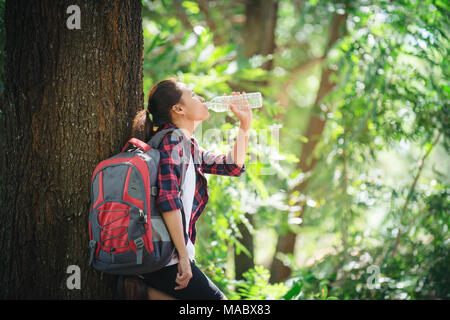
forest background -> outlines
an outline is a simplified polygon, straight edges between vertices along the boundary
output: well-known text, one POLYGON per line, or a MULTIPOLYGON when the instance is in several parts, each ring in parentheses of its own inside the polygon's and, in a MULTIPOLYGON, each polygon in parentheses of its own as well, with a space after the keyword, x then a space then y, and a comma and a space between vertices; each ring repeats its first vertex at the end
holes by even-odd
MULTIPOLYGON (((118 83, 109 100, 90 92, 90 85, 72 93, 81 101, 84 95, 98 102, 134 107, 110 126, 111 114, 105 111, 103 123, 88 126, 77 112, 59 115, 58 119, 79 132, 101 132, 99 141, 92 142, 97 158, 74 154, 67 163, 66 171, 56 164, 59 179, 35 199, 42 200, 54 187, 65 195, 57 205, 61 208, 77 207, 63 216, 63 220, 83 231, 87 224, 88 182, 95 163, 120 151, 129 129, 113 130, 121 119, 130 122, 135 111, 145 107, 149 90, 157 82, 170 77, 178 77, 207 100, 231 91, 262 92, 265 101, 261 109, 254 109, 246 173, 239 178, 208 176, 209 202, 198 224, 196 248, 198 264, 230 299, 450 299, 449 183, 450 179, 449 142, 450 132, 448 40, 450 5, 442 0, 356 1, 284 0, 190 1, 144 0, 125 9, 116 0, 98 8, 106 11, 113 28, 123 9, 130 20, 128 35, 142 34, 132 69, 138 74, 131 87, 118 83), (78 180, 77 161, 86 159, 86 175, 78 180), (113 96, 123 90, 138 93, 136 100, 113 96), (73 179, 73 189, 66 189, 67 177, 73 179)), ((2 207, 11 209, 1 231, 4 258, 1 276, 3 297, 48 297, 78 298, 109 297, 114 281, 87 268, 87 241, 81 243, 72 228, 65 244, 55 244, 55 252, 67 254, 67 259, 57 263, 49 258, 40 266, 30 267, 30 257, 18 258, 14 250, 17 228, 10 232, 19 199, 9 196, 22 187, 10 184, 12 171, 22 178, 25 172, 13 168, 9 151, 3 154, 1 178, 2 207), (75 292, 65 289, 64 265, 82 265, 84 283, 98 283, 101 279, 108 284, 75 292), (28 279, 41 279, 47 267, 59 274, 54 281, 44 277, 38 288, 27 287, 29 281, 12 278, 25 270, 33 270, 28 279), (82 253, 73 253, 82 244, 82 253)), ((37 134, 18 134, 22 123, 7 106, 22 105, 25 111, 41 112, 44 108, 33 109, 33 98, 51 105, 47 90, 27 91, 25 99, 16 90, 22 82, 11 80, 25 64, 7 68, 16 61, 5 53, 21 40, 8 38, 8 11, 3 0, 0 4, 0 70, 2 150, 11 150, 13 132, 22 138, 21 142, 40 141, 37 134)), ((225 134, 217 139, 200 141, 205 149, 227 152, 237 124, 231 113, 212 113, 196 135, 213 128, 225 134)), ((37 219, 38 213, 30 213, 27 226, 38 226, 21 248, 36 253, 32 243, 49 233, 41 224, 55 221, 53 207, 44 201, 39 210, 33 211, 37 202, 29 203, 27 212, 44 212, 45 217, 37 219)), ((26 122, 25 128, 44 127, 43 113, 26 122)), ((105 67, 97 74, 86 72, 78 77, 103 77, 110 71, 105 67)), ((54 140, 46 144, 61 154, 64 144, 54 140)), ((108 65, 131 64, 130 60, 118 58, 108 65)), ((31 172, 41 172, 44 167, 28 164, 31 172)), ((114 44, 115 37, 104 34, 103 41, 114 44)), ((63 57, 77 68, 71 53, 63 57)), ((73 55, 82 55, 82 46, 76 46, 73 55)), ((71 91, 58 91, 59 97, 67 97, 71 91)), ((42 67, 42 73, 60 71, 42 67)), ((31 17, 39 11, 25 10, 31 17)), ((123 71, 117 79, 126 79, 123 71)), ((45 161, 55 164, 56 158, 45 161)), ((30 149, 29 157, 38 147, 30 149)))

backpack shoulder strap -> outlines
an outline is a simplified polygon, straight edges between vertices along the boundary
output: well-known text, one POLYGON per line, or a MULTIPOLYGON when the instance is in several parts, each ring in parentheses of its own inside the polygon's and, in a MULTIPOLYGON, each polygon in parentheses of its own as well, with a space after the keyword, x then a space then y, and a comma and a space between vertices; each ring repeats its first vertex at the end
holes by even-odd
POLYGON ((173 128, 167 128, 156 133, 147 143, 149 145, 153 148, 155 149, 159 149, 159 147, 165 135, 169 132, 173 131, 175 129, 173 128))
MULTIPOLYGON (((183 156, 181 160, 181 170, 180 193, 180 200, 182 203, 183 187, 186 174, 186 165, 189 161, 190 151, 191 146, 188 140, 183 140, 183 156)), ((182 131, 179 129, 171 128, 167 128, 156 133, 150 140, 147 144, 151 146, 151 148, 158 149, 163 139, 167 133, 174 131, 174 133, 178 138, 180 134, 183 135, 182 131)), ((186 229, 186 223, 184 210, 180 210, 182 215, 182 221, 183 225, 184 235, 186 243, 189 238, 188 232, 187 234, 186 229)))
MULTIPOLYGON (((174 134, 178 137, 183 134, 180 129, 171 128, 167 128, 156 133, 151 139, 148 143, 151 147, 155 149, 159 149, 159 147, 162 141, 166 134, 173 131, 173 135, 174 134)), ((181 163, 184 164, 188 163, 189 159, 190 149, 190 144, 185 142, 187 142, 187 140, 183 140, 183 157, 181 163)), ((182 195, 183 191, 182 187, 183 185, 186 173, 186 166, 182 164, 181 169, 180 195, 182 195)))

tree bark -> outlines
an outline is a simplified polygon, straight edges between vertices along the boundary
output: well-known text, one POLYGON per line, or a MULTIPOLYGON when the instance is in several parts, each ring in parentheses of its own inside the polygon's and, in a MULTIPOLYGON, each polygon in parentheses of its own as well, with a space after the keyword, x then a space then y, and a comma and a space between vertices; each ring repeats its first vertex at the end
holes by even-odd
POLYGON ((113 297, 115 277, 101 275, 88 265, 88 220, 90 197, 89 191, 91 175, 98 162, 119 151, 131 134, 131 122, 136 112, 143 107, 142 76, 142 58, 143 46, 141 12, 141 1, 98 1, 80 0, 74 3, 80 7, 81 29, 67 29, 66 20, 72 15, 66 11, 73 1, 30 0, 7 0, 5 12, 6 40, 5 91, 1 98, 0 130, 1 142, 0 198, 2 205, 0 280, 0 299, 82 299, 91 298, 100 299, 113 297), (71 265, 80 267, 81 289, 69 289, 66 283, 69 275, 66 268, 71 265))
MULTIPOLYGON (((317 162, 316 158, 312 157, 316 146, 320 140, 326 123, 326 116, 321 115, 322 111, 320 105, 324 98, 332 91, 336 84, 331 80, 331 76, 335 71, 327 67, 323 68, 319 88, 311 111, 307 129, 304 135, 308 140, 302 144, 301 152, 297 168, 307 175, 314 169, 317 162)), ((345 32, 345 24, 347 17, 347 13, 342 15, 334 14, 330 25, 330 35, 324 55, 325 58, 329 51, 333 46, 345 32)), ((280 252, 284 254, 294 254, 295 250, 296 234, 289 229, 285 234, 280 234, 277 241, 276 253, 280 252)), ((279 259, 274 258, 271 267, 271 275, 270 282, 274 283, 286 280, 291 275, 291 269, 283 264, 279 259)), ((307 178, 292 191, 294 192, 305 193, 310 178, 307 178)), ((304 203, 300 203, 300 216, 302 218, 306 207, 304 203)))

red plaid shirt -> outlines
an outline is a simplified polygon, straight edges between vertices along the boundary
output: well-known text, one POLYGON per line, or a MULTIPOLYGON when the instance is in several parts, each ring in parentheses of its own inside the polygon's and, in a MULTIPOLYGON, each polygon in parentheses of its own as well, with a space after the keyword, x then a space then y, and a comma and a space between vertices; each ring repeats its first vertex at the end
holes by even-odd
MULTIPOLYGON (((207 181, 203 173, 230 176, 240 176, 245 170, 245 164, 241 167, 234 163, 231 157, 231 151, 227 154, 216 155, 199 147, 198 143, 194 137, 191 137, 190 149, 196 172, 196 183, 191 215, 189 226, 189 236, 192 242, 195 243, 196 237, 196 231, 195 224, 203 211, 208 201, 209 197, 207 189, 207 181)), ((161 213, 179 209, 184 211, 180 198, 181 168, 181 156, 183 155, 182 140, 188 140, 184 135, 178 136, 168 133, 163 139, 159 147, 161 152, 158 174, 158 196, 156 202, 157 206, 161 213)), ((179 128, 172 123, 168 123, 158 128, 157 132, 170 127, 179 128)), ((183 165, 189 166, 186 161, 183 165)), ((186 243, 189 239, 185 239, 186 243)))

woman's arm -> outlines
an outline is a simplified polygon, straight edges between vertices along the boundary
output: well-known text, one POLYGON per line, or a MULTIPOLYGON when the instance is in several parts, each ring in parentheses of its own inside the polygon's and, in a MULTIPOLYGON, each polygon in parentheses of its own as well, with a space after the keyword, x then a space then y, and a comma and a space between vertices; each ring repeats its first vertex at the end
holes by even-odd
POLYGON ((173 289, 177 290, 182 289, 186 287, 192 277, 192 272, 189 259, 189 255, 186 246, 184 236, 182 218, 180 210, 176 209, 171 211, 165 212, 161 214, 169 232, 172 240, 177 250, 178 254, 179 261, 178 266, 178 273, 175 281, 179 285, 173 289))
MULTIPOLYGON (((220 175, 235 176, 239 177, 246 169, 245 166, 245 160, 247 152, 252 119, 252 108, 236 108, 232 105, 229 106, 232 112, 237 116, 240 121, 239 132, 233 147, 233 150, 226 154, 217 155, 213 153, 200 148, 200 152, 202 171, 205 173, 220 175)), ((236 92, 233 92, 232 95, 240 95, 236 92)), ((244 101, 246 102, 246 97, 244 101)))
POLYGON ((181 167, 180 163, 170 156, 172 148, 177 144, 169 139, 169 135, 166 135, 163 140, 163 152, 160 153, 160 158, 157 181, 159 190, 156 202, 157 207, 162 216, 174 244, 177 250, 179 259, 177 276, 175 280, 178 285, 175 290, 182 289, 187 286, 192 274, 189 258, 184 237, 184 233, 181 213, 182 205, 180 196, 181 167))
POLYGON ((231 151, 227 154, 220 154, 218 155, 199 147, 200 153, 202 173, 229 176, 235 176, 239 177, 245 170, 245 163, 240 166, 234 163, 233 156, 231 151))
POLYGON ((242 168, 245 162, 245 158, 247 153, 248 148, 248 144, 250 132, 250 126, 241 123, 239 128, 239 132, 233 147, 233 152, 231 156, 234 163, 240 167, 242 168))
POLYGON ((183 229, 182 216, 180 210, 176 209, 171 211, 165 212, 161 214, 168 230, 170 234, 172 240, 177 250, 179 258, 188 257, 188 253, 185 242, 183 229))
MULTIPOLYGON (((244 165, 245 159, 247 152, 251 126, 252 118, 252 108, 248 107, 248 103, 244 91, 244 105, 239 108, 235 107, 232 105, 229 106, 231 110, 236 116, 240 121, 239 131, 233 148, 232 159, 234 163, 241 167, 244 165), (244 107, 246 103, 247 107, 244 107)), ((233 92, 232 95, 240 95, 239 93, 233 92)))

